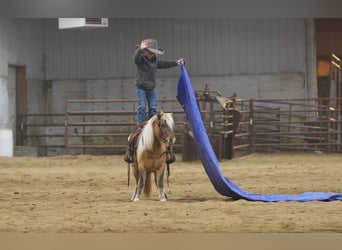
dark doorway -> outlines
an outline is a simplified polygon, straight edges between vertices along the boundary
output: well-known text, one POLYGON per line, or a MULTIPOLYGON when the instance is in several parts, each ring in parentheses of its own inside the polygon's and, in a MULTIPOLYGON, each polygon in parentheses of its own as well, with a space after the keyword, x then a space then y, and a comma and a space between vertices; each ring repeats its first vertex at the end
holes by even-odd
POLYGON ((26 127, 23 126, 27 108, 27 90, 26 71, 26 67, 22 66, 10 65, 8 73, 9 89, 9 104, 10 108, 9 113, 10 121, 13 132, 14 139, 13 141, 15 146, 24 146, 24 136, 26 133, 26 127))
POLYGON ((338 98, 342 97, 341 74, 342 42, 342 18, 325 18, 321 19, 316 19, 316 35, 317 57, 317 69, 318 97, 323 98, 325 97, 330 98, 338 98))

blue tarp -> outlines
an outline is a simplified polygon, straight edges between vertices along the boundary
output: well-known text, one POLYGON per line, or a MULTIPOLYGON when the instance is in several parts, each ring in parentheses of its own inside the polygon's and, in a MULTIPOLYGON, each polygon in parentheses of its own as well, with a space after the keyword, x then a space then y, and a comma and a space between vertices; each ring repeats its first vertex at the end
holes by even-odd
POLYGON ((197 149, 203 166, 210 180, 217 192, 224 196, 230 197, 234 199, 243 199, 251 201, 277 202, 280 201, 297 201, 304 202, 317 200, 320 201, 327 201, 342 200, 342 194, 331 192, 308 192, 300 194, 260 194, 248 193, 244 191, 238 186, 226 177, 222 175, 217 158, 213 150, 206 132, 206 129, 203 123, 201 116, 192 87, 191 82, 184 65, 180 66, 181 71, 177 85, 177 99, 182 106, 185 112, 194 136, 194 140, 197 146, 197 149))

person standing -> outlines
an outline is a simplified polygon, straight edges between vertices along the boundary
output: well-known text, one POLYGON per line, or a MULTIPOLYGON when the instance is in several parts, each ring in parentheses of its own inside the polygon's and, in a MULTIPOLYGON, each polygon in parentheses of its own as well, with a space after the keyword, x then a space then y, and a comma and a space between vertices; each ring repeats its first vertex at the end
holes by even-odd
POLYGON ((128 144, 126 154, 124 158, 126 162, 132 162, 133 160, 132 156, 134 140, 140 132, 140 130, 144 125, 146 121, 157 113, 156 79, 157 69, 163 69, 172 68, 184 63, 184 59, 179 59, 175 61, 170 61, 160 60, 157 55, 162 55, 165 51, 162 49, 158 48, 156 39, 145 39, 140 42, 140 44, 133 54, 133 60, 136 66, 135 82, 136 90, 136 94, 138 98, 137 117, 137 123, 138 127, 136 131, 132 132, 128 139, 128 144))
POLYGON ((157 107, 156 86, 156 74, 158 69, 164 69, 174 67, 184 63, 184 59, 180 59, 176 61, 165 61, 161 60, 156 56, 159 55, 164 54, 164 50, 157 47, 157 40, 153 39, 146 39, 141 41, 140 47, 136 49, 133 55, 133 59, 136 66, 136 73, 135 80, 136 90, 136 94, 138 98, 137 117, 137 123, 138 125, 142 123, 150 118, 156 114, 157 107))

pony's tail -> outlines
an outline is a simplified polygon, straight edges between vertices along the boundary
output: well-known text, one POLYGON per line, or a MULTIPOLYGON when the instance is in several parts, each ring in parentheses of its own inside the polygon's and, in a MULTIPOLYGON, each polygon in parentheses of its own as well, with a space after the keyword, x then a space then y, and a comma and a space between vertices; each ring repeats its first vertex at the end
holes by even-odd
POLYGON ((146 179, 143 192, 144 197, 149 198, 151 193, 152 185, 151 177, 151 173, 148 173, 146 177, 146 179))

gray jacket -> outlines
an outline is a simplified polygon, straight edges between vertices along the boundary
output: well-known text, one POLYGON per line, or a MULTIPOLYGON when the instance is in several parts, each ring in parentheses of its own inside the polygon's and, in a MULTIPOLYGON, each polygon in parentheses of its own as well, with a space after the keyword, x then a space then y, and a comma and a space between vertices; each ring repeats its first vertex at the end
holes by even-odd
POLYGON ((148 89, 154 88, 156 85, 156 77, 157 69, 162 69, 174 67, 178 65, 176 61, 165 61, 159 60, 156 55, 150 60, 145 56, 140 48, 134 52, 133 57, 134 63, 137 65, 135 81, 135 85, 138 87, 142 87, 148 89))

